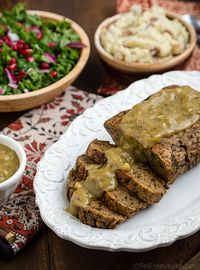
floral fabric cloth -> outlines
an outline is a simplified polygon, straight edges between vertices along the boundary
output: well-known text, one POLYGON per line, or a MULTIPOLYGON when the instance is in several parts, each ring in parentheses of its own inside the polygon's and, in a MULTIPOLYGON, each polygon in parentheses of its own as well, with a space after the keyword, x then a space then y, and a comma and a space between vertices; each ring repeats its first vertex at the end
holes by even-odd
POLYGON ((10 247, 12 250, 12 254, 17 253, 44 225, 40 216, 39 210, 35 203, 35 198, 33 188, 33 181, 36 171, 36 165, 43 155, 45 151, 52 143, 56 142, 74 118, 81 114, 85 109, 92 106, 96 101, 100 99, 100 96, 81 91, 73 87, 71 87, 66 90, 64 94, 55 98, 52 102, 43 105, 35 109, 31 110, 3 130, 3 134, 10 136, 21 143, 25 150, 27 158, 27 166, 21 182, 14 193, 11 196, 7 202, 0 207, 0 228, 15 232, 16 236, 16 239, 10 247))
MULTIPOLYGON (((159 5, 168 10, 179 14, 183 14, 188 13, 194 15, 200 19, 200 2, 196 1, 197 2, 191 2, 172 0, 117 0, 117 12, 121 13, 126 12, 130 9, 133 4, 141 4, 145 8, 149 8, 155 3, 159 4, 159 5)), ((105 96, 113 94, 125 88, 133 82, 137 80, 148 76, 149 75, 144 76, 132 75, 124 75, 116 71, 110 70, 108 69, 106 74, 103 79, 102 83, 99 89, 98 88, 98 93, 105 96)), ((196 47, 191 57, 184 63, 176 67, 176 70, 200 70, 200 46, 196 44, 196 47)))

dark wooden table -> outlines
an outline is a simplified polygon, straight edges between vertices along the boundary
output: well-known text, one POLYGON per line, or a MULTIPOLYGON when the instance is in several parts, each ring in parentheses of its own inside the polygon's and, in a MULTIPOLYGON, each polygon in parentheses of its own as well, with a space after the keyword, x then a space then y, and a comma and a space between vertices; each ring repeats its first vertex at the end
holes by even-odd
MULTIPOLYGON (((148 269, 164 270, 182 269, 186 270, 200 269, 200 231, 192 236, 176 242, 168 247, 156 249, 152 251, 141 253, 118 252, 114 253, 104 251, 90 250, 82 248, 70 242, 59 239, 52 231, 46 228, 25 248, 8 263, 0 262, 0 270, 12 270, 16 269, 25 270, 43 270, 47 269, 54 270, 76 270, 80 269, 87 270, 113 269, 117 270, 148 269)), ((89 62, 80 77, 74 84, 80 88, 91 92, 95 92, 99 85, 103 74, 103 69, 93 45, 93 38, 96 27, 103 19, 115 13, 115 0, 41 0, 37 1, 33 0, 26 0, 28 8, 45 10, 55 12, 66 16, 76 21, 85 29, 89 36, 92 44, 92 50, 89 62)), ((23 113, 8 113, 4 114, 0 114, 0 129, 1 129, 20 116, 23 113)), ((18 1, 10 0, 0 1, 0 9, 6 6, 11 6, 18 1)))

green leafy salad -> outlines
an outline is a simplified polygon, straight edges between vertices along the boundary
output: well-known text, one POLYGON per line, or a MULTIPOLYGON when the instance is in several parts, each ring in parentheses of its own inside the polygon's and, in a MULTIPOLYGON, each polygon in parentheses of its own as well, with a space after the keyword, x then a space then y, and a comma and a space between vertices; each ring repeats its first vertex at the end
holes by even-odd
POLYGON ((47 20, 35 15, 31 15, 27 13, 23 4, 17 4, 12 10, 3 12, 0 18, 0 95, 6 95, 24 93, 40 89, 51 84, 60 79, 70 72, 80 58, 81 49, 86 46, 81 43, 79 35, 71 28, 70 23, 64 20, 60 21, 47 20))

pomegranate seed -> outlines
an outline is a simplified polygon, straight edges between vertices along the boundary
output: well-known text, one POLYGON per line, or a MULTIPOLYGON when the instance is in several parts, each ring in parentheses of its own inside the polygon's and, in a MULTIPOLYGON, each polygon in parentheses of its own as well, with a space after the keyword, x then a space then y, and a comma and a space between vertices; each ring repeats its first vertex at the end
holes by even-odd
POLYGON ((52 77, 56 77, 57 76, 57 72, 55 71, 51 71, 50 74, 52 77))
POLYGON ((10 37, 8 36, 4 36, 3 39, 6 43, 10 43, 11 41, 10 37))
POLYGON ((17 44, 17 50, 19 51, 23 49, 23 44, 17 44))
POLYGON ((27 73, 23 70, 20 70, 19 73, 20 76, 25 76, 26 74, 27 73))
POLYGON ((23 79, 26 74, 27 73, 23 70, 21 70, 20 69, 19 74, 17 78, 18 82, 23 79))
POLYGON ((11 46, 14 51, 17 51, 18 49, 17 44, 12 44, 12 46, 11 46))
POLYGON ((43 37, 43 36, 42 32, 38 32, 36 35, 37 39, 41 40, 43 37))
POLYGON ((16 59, 15 58, 11 58, 10 63, 11 64, 16 64, 16 59))
POLYGON ((20 44, 24 45, 25 44, 24 40, 18 40, 18 44, 20 44))
POLYGON ((3 39, 7 45, 11 47, 12 46, 12 42, 9 36, 5 36, 1 39, 3 39))
POLYGON ((4 42, 1 38, 0 41, 0 47, 4 42))
POLYGON ((26 75, 26 73, 22 68, 19 72, 19 75, 26 75))
POLYGON ((16 63, 11 63, 13 64, 10 64, 8 68, 12 71, 13 70, 15 70, 17 66, 16 63))
POLYGON ((23 49, 25 44, 24 41, 20 40, 17 42, 17 48, 18 50, 22 50, 23 49))
POLYGON ((20 51, 21 53, 22 54, 26 56, 29 56, 31 54, 32 50, 30 49, 24 49, 20 51))
POLYGON ((49 68, 49 64, 45 62, 42 62, 40 65, 41 69, 48 69, 49 68))
POLYGON ((26 49, 30 49, 30 47, 26 44, 24 44, 24 48, 26 49))
POLYGON ((48 47, 56 47, 57 45, 57 43, 53 42, 49 42, 48 45, 48 47))
POLYGON ((32 56, 28 56, 30 57, 27 57, 28 62, 34 62, 34 58, 32 56))

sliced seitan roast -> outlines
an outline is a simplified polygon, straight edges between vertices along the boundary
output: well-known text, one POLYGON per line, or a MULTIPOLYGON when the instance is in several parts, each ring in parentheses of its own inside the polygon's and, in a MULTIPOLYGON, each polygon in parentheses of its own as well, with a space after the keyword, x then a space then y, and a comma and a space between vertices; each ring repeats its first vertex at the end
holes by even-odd
POLYGON ((163 138, 160 143, 156 144, 150 149, 145 149, 145 153, 148 160, 153 170, 160 175, 167 179, 168 183, 172 183, 179 175, 181 175, 196 165, 200 162, 200 121, 198 121, 189 128, 184 131, 174 135, 168 138, 163 138))
MULTIPOLYGON (((190 127, 183 131, 171 136, 167 138, 164 138, 158 143, 149 148, 144 148, 144 154, 150 166, 159 176, 165 180, 170 184, 180 175, 184 173, 194 166, 200 162, 200 121, 198 121, 190 127)), ((120 113, 105 122, 105 128, 110 134, 113 140, 120 146, 120 141, 122 137, 122 131, 120 128, 120 124, 121 118, 124 113, 120 113)))
POLYGON ((77 176, 74 169, 71 169, 68 175, 67 180, 67 194, 66 192, 68 200, 70 201, 71 197, 72 197, 73 193, 75 190, 75 184, 79 181, 81 181, 77 176))
MULTIPOLYGON (((93 227, 112 229, 117 225, 123 223, 125 220, 127 218, 109 209, 103 202, 104 201, 96 200, 91 200, 89 204, 87 206, 83 207, 79 207, 77 215, 81 222, 85 224, 93 227)), ((74 191, 75 191, 75 187, 74 187, 76 183, 82 181, 82 180, 79 176, 75 175, 76 170, 71 170, 68 177, 67 186, 67 195, 69 200, 71 199, 74 191)), ((81 157, 82 163, 83 165, 83 157, 81 157)), ((87 160, 87 158, 84 159, 87 160)))
MULTIPOLYGON (((125 188, 121 185, 120 184, 113 190, 104 192, 102 199, 107 206, 112 210, 121 214, 128 217, 132 216, 137 212, 142 209, 146 208, 148 204, 137 197, 137 195, 131 194, 130 194, 129 190, 125 188)), ((85 155, 78 158, 82 160, 78 162, 76 162, 76 167, 81 164, 82 168, 81 170, 77 168, 79 172, 83 172, 83 175, 79 174, 79 179, 83 179, 83 177, 89 173, 87 171, 88 161, 94 160, 94 162, 102 162, 106 160, 105 158, 105 154, 100 156, 103 158, 100 161, 99 156, 101 155, 97 153, 102 153, 109 149, 114 147, 115 146, 109 143, 105 141, 93 140, 88 147, 87 152, 87 153, 92 155, 91 156, 86 158, 85 155), (85 163, 84 161, 85 158, 85 163)))
POLYGON ((93 165, 98 166, 94 163, 96 162, 90 158, 85 154, 78 156, 76 160, 75 168, 70 171, 68 176, 67 187, 67 196, 69 200, 70 200, 73 193, 75 189, 75 185, 77 182, 85 180, 88 174, 88 167, 93 165))
POLYGON ((117 188, 112 191, 105 192, 102 199, 108 207, 109 209, 126 216, 130 217, 134 215, 139 211, 146 208, 149 205, 143 201, 138 197, 134 194, 131 195, 127 189, 127 188, 120 184, 119 184, 117 188))
MULTIPOLYGON (((111 229, 115 227, 117 225, 124 222, 126 218, 126 217, 113 211, 106 206, 103 202, 104 201, 96 200, 91 200, 89 204, 85 207, 79 207, 77 215, 81 222, 87 225, 94 227, 111 229)), ((70 201, 75 190, 75 184, 78 182, 83 181, 83 179, 81 179, 81 175, 77 175, 77 171, 76 169, 72 169, 69 174, 68 176, 67 183, 67 196, 69 200, 70 201)), ((79 161, 76 163, 82 166, 82 170, 78 170, 78 171, 83 173, 82 176, 86 178, 85 175, 86 169, 83 169, 84 159, 87 167, 88 161, 91 165, 90 161, 86 155, 81 155, 83 156, 79 156, 79 161)))
MULTIPOLYGON (((133 194, 137 195, 140 199, 144 201, 148 204, 156 203, 162 198, 166 191, 166 186, 162 180, 157 176, 153 173, 149 167, 139 163, 130 164, 131 169, 129 173, 123 170, 117 170, 117 177, 119 184, 124 186, 133 194)), ((90 158, 97 162, 100 160, 98 155, 95 153, 97 152, 101 153, 101 158, 102 162, 106 160, 105 151, 115 146, 104 141, 97 140, 93 140, 89 145, 87 151, 90 158)))
POLYGON ((115 143, 119 146, 121 145, 121 139, 123 136, 123 132, 121 128, 120 129, 120 124, 122 117, 129 111, 123 111, 105 121, 104 126, 107 131, 111 136, 115 143))
MULTIPOLYGON (((153 187, 149 192, 151 195, 151 199, 148 201, 149 196, 147 191, 147 196, 143 195, 143 198, 139 197, 138 194, 143 194, 143 192, 133 191, 133 189, 130 189, 125 180, 120 182, 118 186, 115 190, 108 192, 104 193, 104 200, 111 209, 120 213, 126 213, 127 216, 131 216, 140 210, 146 208, 150 204, 152 204, 153 198, 157 203, 161 198, 161 194, 165 195, 164 194, 166 190, 164 186, 159 182, 155 189, 155 194, 152 195, 153 191, 153 187), (160 193, 156 189, 160 189, 160 193), (132 193, 130 197, 129 191, 132 193)), ((88 156, 96 162, 105 162, 106 160, 105 151, 117 146, 109 143, 110 142, 94 139, 89 145, 87 149, 88 156)), ((144 168, 141 169, 141 175, 145 175, 144 168)), ((124 178, 127 178, 127 174, 125 171, 121 171, 124 173, 124 178)), ((142 180, 143 185, 141 186, 141 190, 143 191, 145 185, 142 180)), ((155 180, 155 175, 152 173, 151 179, 155 180)), ((147 169, 146 175, 148 172, 150 175, 150 171, 147 169)), ((158 178, 156 176, 156 185, 158 178)), ((148 189, 147 185, 145 189, 148 189)), ((140 188, 137 189, 140 190, 140 188)), ((149 181, 148 184, 149 186, 149 181)))
POLYGON ((139 198, 145 201, 149 204, 151 204, 159 202, 162 198, 166 192, 166 188, 164 184, 148 167, 140 163, 135 163, 131 165, 131 170, 130 172, 126 172, 122 170, 118 170, 117 173, 117 178, 119 183, 123 185, 131 192, 137 194, 139 198))
POLYGON ((102 228, 103 229, 112 229, 116 227, 116 225, 123 223, 125 221, 125 217, 110 210, 99 200, 92 200, 89 204, 88 206, 79 209, 78 216, 81 222, 92 227, 102 228))
POLYGON ((82 155, 77 158, 75 167, 70 172, 68 176, 67 189, 67 195, 70 201, 69 211, 80 219, 80 221, 93 227, 104 228, 113 228, 118 224, 123 223, 125 219, 132 216, 139 211, 150 205, 158 202, 165 194, 169 184, 173 182, 176 178, 200 162, 200 93, 188 86, 171 86, 161 90, 140 103, 134 105, 132 109, 120 113, 106 121, 104 125, 107 130, 116 144, 115 146, 106 141, 94 140, 89 144, 85 155, 82 155))
POLYGON ((84 154, 79 156, 78 157, 76 161, 75 168, 75 174, 79 176, 83 180, 85 180, 88 175, 88 168, 93 167, 98 167, 99 165, 92 159, 88 156, 88 155, 84 154))
POLYGON ((97 163, 102 164, 106 162, 106 160, 105 151, 110 149, 114 147, 116 147, 116 145, 111 144, 107 141, 100 140, 94 139, 88 146, 86 153, 88 156, 90 158, 97 163))
POLYGON ((165 88, 157 92, 145 100, 135 105, 129 110, 120 113, 106 121, 104 126, 118 146, 123 149, 131 151, 137 161, 144 163, 149 163, 150 167, 159 175, 165 179, 167 183, 171 183, 179 176, 200 162, 200 93, 188 86, 181 86, 173 85, 165 88))

